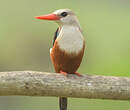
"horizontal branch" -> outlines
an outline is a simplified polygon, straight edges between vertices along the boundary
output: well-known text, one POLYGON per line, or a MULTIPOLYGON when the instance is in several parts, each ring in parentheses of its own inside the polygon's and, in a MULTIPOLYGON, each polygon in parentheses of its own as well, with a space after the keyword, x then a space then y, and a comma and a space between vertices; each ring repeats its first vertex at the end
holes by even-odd
POLYGON ((34 96, 62 96, 69 97, 82 98, 105 99, 124 100, 130 100, 130 77, 118 77, 108 76, 88 75, 84 75, 80 77, 75 75, 69 74, 66 78, 66 76, 55 73, 40 72, 30 71, 15 71, 11 72, 0 72, 0 96, 15 95, 34 96))

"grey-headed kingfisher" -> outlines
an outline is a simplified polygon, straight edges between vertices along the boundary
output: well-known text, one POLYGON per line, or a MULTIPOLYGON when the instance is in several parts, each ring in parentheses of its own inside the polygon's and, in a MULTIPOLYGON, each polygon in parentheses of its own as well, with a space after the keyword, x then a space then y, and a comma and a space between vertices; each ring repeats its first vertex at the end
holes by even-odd
MULTIPOLYGON (((79 22, 75 14, 69 9, 59 9, 50 14, 41 16, 37 16, 36 18, 38 19, 45 20, 51 20, 57 22, 59 26, 55 33, 54 37, 53 46, 50 50, 50 56, 55 69, 55 72, 58 73, 64 74, 65 76, 68 74, 75 74, 79 76, 80 76, 80 74, 76 72, 79 67, 81 63, 84 52, 85 47, 85 43, 81 30, 79 22)), ((61 97, 59 98, 60 110, 67 110, 67 98, 65 97, 61 97)))

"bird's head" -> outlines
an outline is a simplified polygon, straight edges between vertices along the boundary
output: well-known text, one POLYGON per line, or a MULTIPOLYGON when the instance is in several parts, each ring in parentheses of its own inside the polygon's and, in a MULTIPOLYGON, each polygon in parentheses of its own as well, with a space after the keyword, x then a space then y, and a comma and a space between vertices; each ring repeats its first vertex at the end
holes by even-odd
POLYGON ((73 12, 69 9, 60 9, 58 10, 57 10, 52 13, 47 15, 40 16, 34 17, 37 19, 46 20, 50 20, 55 21, 60 25, 79 25, 77 18, 73 12))

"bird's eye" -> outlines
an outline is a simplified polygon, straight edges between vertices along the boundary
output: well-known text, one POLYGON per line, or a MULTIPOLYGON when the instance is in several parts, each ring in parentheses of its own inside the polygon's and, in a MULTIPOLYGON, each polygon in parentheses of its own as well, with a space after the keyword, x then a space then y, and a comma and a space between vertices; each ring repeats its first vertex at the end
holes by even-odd
POLYGON ((63 17, 67 16, 69 14, 66 12, 62 12, 61 15, 63 17))

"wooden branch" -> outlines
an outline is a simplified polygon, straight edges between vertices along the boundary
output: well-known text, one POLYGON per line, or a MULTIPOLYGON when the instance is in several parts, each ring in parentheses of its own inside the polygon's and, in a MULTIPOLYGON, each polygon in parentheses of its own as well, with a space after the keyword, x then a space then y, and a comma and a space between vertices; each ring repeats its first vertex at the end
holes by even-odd
POLYGON ((106 76, 88 75, 84 75, 81 77, 76 76, 71 74, 67 76, 68 77, 55 73, 38 72, 32 71, 16 71, 12 72, 0 72, 0 96, 15 95, 34 96, 62 96, 69 97, 82 98, 105 99, 124 100, 130 100, 130 77, 120 77, 106 76))

